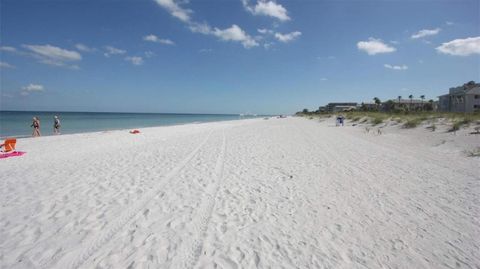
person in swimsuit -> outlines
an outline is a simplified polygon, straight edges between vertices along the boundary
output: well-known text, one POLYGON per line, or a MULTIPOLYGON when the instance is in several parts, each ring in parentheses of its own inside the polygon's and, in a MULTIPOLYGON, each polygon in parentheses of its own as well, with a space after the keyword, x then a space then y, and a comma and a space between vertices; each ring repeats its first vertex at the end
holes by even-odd
POLYGON ((34 137, 41 136, 40 129, 40 121, 38 117, 33 117, 33 121, 31 127, 33 127, 33 131, 32 136, 34 137))
POLYGON ((60 119, 55 114, 54 118, 54 122, 53 131, 55 135, 56 133, 56 135, 60 134, 60 119))

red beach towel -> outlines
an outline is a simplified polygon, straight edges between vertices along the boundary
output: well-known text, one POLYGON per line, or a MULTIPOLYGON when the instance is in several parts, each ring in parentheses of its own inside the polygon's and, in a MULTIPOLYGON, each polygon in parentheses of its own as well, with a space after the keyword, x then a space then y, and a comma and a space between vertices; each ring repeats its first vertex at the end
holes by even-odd
POLYGON ((21 156, 25 154, 27 152, 15 151, 13 152, 8 153, 0 154, 0 159, 2 159, 10 157, 21 156))

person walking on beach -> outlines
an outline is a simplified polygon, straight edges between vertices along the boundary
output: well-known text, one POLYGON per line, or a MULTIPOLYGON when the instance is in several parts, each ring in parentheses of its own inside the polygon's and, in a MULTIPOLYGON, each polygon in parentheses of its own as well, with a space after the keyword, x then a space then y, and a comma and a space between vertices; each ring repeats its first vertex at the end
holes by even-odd
POLYGON ((59 117, 55 115, 54 118, 54 122, 53 131, 55 135, 61 134, 60 133, 60 126, 61 126, 59 117))
POLYGON ((32 136, 34 137, 41 136, 40 129, 40 121, 38 117, 33 117, 33 121, 31 127, 33 127, 33 131, 32 136))

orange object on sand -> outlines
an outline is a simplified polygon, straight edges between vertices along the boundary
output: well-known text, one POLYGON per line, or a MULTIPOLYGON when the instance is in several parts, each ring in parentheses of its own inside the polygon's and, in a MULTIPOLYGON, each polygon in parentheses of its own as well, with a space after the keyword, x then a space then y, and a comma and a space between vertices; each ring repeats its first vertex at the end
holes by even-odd
POLYGON ((4 143, 5 144, 0 145, 0 147, 3 147, 3 152, 8 152, 15 151, 16 139, 14 138, 7 138, 4 143))
POLYGON ((133 130, 129 132, 132 134, 137 134, 141 132, 138 130, 133 130))

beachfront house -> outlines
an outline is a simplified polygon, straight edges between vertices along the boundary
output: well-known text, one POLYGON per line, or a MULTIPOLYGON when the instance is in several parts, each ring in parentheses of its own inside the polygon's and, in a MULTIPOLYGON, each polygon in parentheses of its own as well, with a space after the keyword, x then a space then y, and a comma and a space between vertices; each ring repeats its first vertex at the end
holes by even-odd
POLYGON ((355 102, 343 102, 339 103, 328 103, 326 107, 325 106, 326 111, 331 112, 338 112, 351 111, 356 109, 357 107, 357 103, 355 102))
POLYGON ((449 93, 441 96, 439 96, 439 102, 438 107, 440 111, 449 112, 464 112, 468 113, 480 111, 480 83, 475 83, 473 80, 461 86, 449 88, 449 93))

